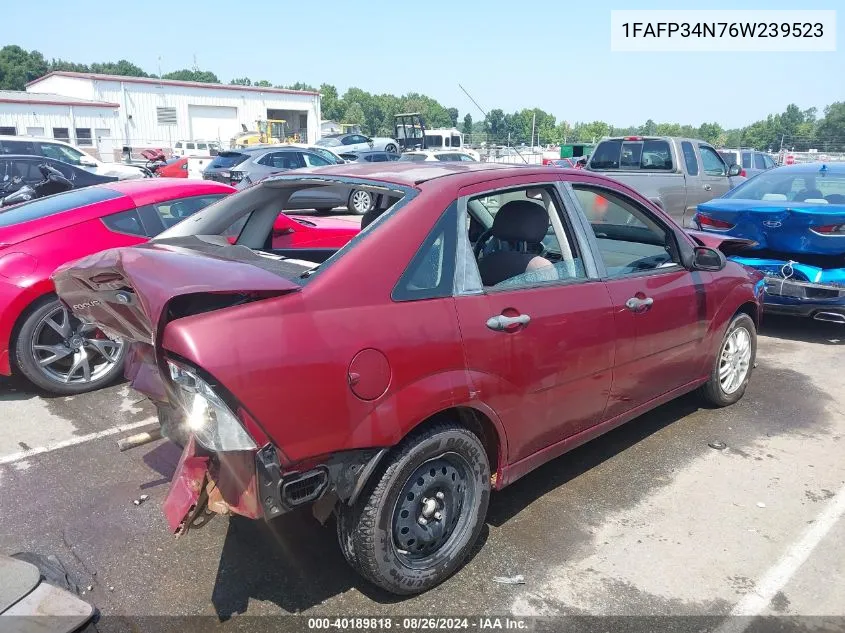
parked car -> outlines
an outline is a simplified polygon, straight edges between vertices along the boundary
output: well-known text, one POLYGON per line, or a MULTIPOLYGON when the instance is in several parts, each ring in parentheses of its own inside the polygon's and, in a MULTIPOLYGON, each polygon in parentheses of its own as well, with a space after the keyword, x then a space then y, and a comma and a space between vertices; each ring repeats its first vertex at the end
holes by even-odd
POLYGON ((76 189, 14 206, 0 212, 0 369, 0 375, 18 374, 46 391, 67 395, 93 390, 111 382, 121 374, 126 345, 75 319, 57 299, 50 276, 59 265, 106 248, 139 244, 207 205, 234 191, 231 187, 217 183, 156 178, 118 182, 76 189))
POLYGON ((719 149, 718 153, 725 161, 728 166, 736 164, 741 166, 740 176, 749 178, 769 169, 777 167, 777 165, 772 157, 763 152, 745 149, 719 149))
POLYGON ((761 271, 766 275, 765 307, 767 312, 789 314, 845 324, 845 164, 808 163, 780 167, 762 173, 718 199, 699 205, 695 221, 698 228, 724 237, 748 240, 747 248, 733 258, 737 261, 761 271))
POLYGON ((363 151, 359 152, 344 152, 339 156, 349 162, 362 162, 366 163, 371 162, 390 162, 400 160, 400 154, 390 152, 378 151, 363 151))
POLYGON ((166 160, 164 164, 158 168, 156 172, 159 177, 178 178, 188 178, 188 156, 184 156, 182 157, 176 157, 166 160))
POLYGON ((763 275, 727 260, 712 235, 707 248, 676 225, 659 207, 620 182, 582 171, 478 163, 425 165, 399 162, 385 165, 343 165, 274 176, 205 210, 140 247, 112 249, 64 267, 53 276, 60 295, 79 318, 137 342, 128 374, 144 377, 132 383, 158 404, 163 432, 186 443, 163 509, 172 530, 184 530, 206 510, 199 492, 209 491, 208 509, 268 520, 308 504, 320 521, 336 512, 339 544, 348 562, 372 582, 396 594, 421 593, 447 578, 461 566, 482 531, 490 495, 545 462, 669 400, 696 389, 713 406, 727 406, 742 398, 754 364, 763 275), (266 248, 278 202, 300 189, 351 183, 381 194, 376 208, 362 219, 363 229, 345 248, 311 252, 266 248), (235 248, 215 237, 234 222, 243 223, 235 248))
POLYGON ((630 186, 659 206, 682 226, 691 227, 697 205, 712 198, 722 196, 735 186, 745 180, 739 176, 741 170, 739 166, 728 166, 713 147, 701 140, 671 137, 650 137, 631 136, 605 139, 599 142, 584 169, 611 177, 630 186))
MULTIPOLYGON (((203 172, 203 178, 227 183, 240 189, 247 187, 269 175, 307 167, 320 167, 335 164, 344 164, 345 160, 331 153, 332 161, 316 150, 328 151, 323 148, 312 149, 307 146, 287 144, 253 146, 242 149, 222 151, 203 172)), ((297 192, 286 202, 285 211, 309 209, 314 209, 321 213, 328 213, 337 207, 346 206, 350 212, 362 214, 372 207, 372 198, 369 192, 359 193, 348 186, 326 188, 317 188, 297 192)))
POLYGON ((45 139, 34 137, 0 136, 0 154, 29 155, 51 158, 72 165, 101 176, 115 177, 121 180, 141 178, 145 176, 144 172, 138 167, 121 163, 106 163, 99 160, 66 142, 53 139, 45 139))
POLYGON ((32 185, 42 181, 43 176, 39 168, 40 165, 46 164, 57 170, 77 188, 117 181, 115 176, 101 176, 68 163, 49 158, 29 155, 0 154, 0 186, 18 177, 23 184, 32 185))
POLYGON ((408 162, 438 161, 443 162, 478 162, 474 157, 469 154, 462 151, 446 150, 414 150, 402 154, 399 161, 408 162))
POLYGON ((193 140, 179 140, 174 144, 173 155, 178 157, 203 156, 216 156, 221 150, 221 144, 217 141, 193 140))
POLYGON ((562 158, 556 159, 549 160, 547 164, 550 166, 562 168, 569 168, 578 169, 583 167, 583 164, 579 162, 578 158, 562 158))
POLYGON ((349 134, 334 134, 325 136, 317 141, 317 145, 329 148, 338 153, 352 151, 367 151, 371 150, 384 151, 392 153, 399 153, 399 145, 394 139, 386 137, 379 137, 371 138, 358 133, 351 133, 349 134))

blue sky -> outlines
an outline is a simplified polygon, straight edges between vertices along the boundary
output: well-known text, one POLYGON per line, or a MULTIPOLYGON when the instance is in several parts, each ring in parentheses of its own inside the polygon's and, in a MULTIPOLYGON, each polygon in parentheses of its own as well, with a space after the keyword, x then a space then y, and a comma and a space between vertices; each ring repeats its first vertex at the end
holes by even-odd
MULTIPOLYGON (((422 92, 477 118, 481 115, 458 87, 459 81, 485 109, 499 107, 507 111, 537 106, 568 122, 603 120, 618 126, 640 124, 650 117, 659 122, 699 123, 714 120, 730 128, 750 123, 795 102, 803 109, 845 99, 845 9, 837 14, 837 53, 610 53, 609 39, 610 9, 684 9, 681 2, 528 1, 521 0, 391 2, 380 0, 318 0, 304 3, 219 0, 167 2, 105 2, 44 0, 25 2, 14 0, 4 6, 5 41, 55 57, 86 63, 126 58, 150 72, 166 72, 194 65, 214 72, 224 81, 241 76, 281 83, 333 83, 341 92, 353 85, 372 92, 422 92)), ((840 2, 766 0, 745 2, 710 0, 707 9, 836 9, 840 2)))

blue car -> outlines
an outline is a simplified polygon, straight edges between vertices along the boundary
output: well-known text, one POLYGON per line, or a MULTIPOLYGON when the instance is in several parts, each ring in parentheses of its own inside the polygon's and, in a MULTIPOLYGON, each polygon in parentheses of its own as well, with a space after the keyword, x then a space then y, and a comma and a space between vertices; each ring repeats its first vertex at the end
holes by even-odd
POLYGON ((750 240, 753 244, 731 258, 766 274, 765 304, 767 312, 797 315, 845 324, 845 164, 812 163, 779 167, 759 174, 729 192, 723 197, 698 205, 693 222, 699 230, 750 240))

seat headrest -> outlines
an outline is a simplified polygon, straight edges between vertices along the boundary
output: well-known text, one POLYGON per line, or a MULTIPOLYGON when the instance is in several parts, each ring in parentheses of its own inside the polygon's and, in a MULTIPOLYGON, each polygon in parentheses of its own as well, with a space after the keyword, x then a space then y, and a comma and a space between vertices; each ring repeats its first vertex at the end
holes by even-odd
POLYGON ((549 222, 548 214, 544 207, 534 202, 526 200, 516 200, 507 203, 500 208, 495 216, 492 228, 493 237, 510 242, 523 241, 531 243, 541 243, 547 233, 549 222))

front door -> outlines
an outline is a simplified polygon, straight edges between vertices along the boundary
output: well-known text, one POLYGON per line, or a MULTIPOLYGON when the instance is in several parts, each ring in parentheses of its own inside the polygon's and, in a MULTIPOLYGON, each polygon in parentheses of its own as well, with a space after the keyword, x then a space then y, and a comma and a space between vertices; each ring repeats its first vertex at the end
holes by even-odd
POLYGON ((702 342, 708 324, 708 309, 705 289, 710 273, 687 270, 681 266, 674 231, 660 218, 623 193, 609 189, 575 184, 573 189, 591 224, 606 279, 606 285, 613 303, 618 342, 611 395, 606 414, 609 419, 699 378, 702 366, 702 342), (594 209, 602 209, 602 214, 596 215, 594 209))
POLYGON ((698 148, 701 159, 701 166, 702 168, 700 176, 701 186, 704 191, 704 201, 721 197, 731 189, 731 181, 728 175, 728 166, 717 152, 711 146, 700 143, 698 148))
POLYGON ((613 308, 604 284, 593 275, 587 274, 579 246, 554 185, 479 193, 477 185, 466 196, 469 216, 489 229, 493 215, 509 214, 506 221, 494 222, 491 232, 462 236, 475 247, 476 255, 468 254, 466 264, 480 281, 480 292, 457 294, 456 306, 470 381, 476 397, 497 412, 507 431, 510 463, 517 462, 544 448, 597 424, 601 420, 608 396, 615 343, 613 308))

